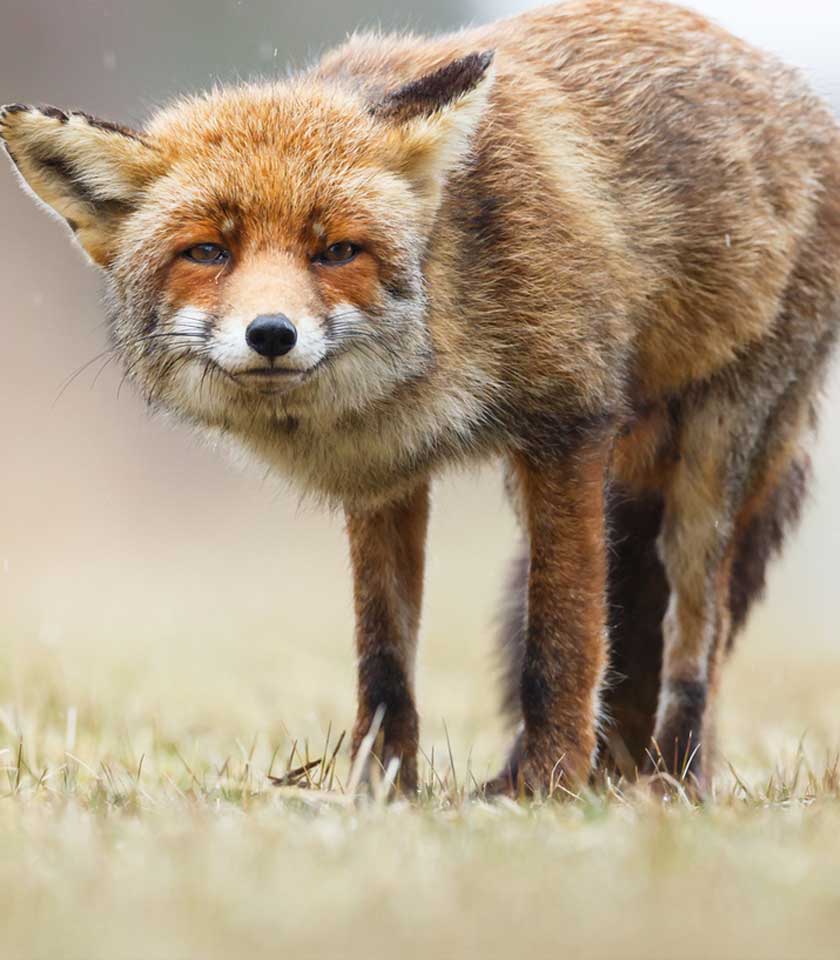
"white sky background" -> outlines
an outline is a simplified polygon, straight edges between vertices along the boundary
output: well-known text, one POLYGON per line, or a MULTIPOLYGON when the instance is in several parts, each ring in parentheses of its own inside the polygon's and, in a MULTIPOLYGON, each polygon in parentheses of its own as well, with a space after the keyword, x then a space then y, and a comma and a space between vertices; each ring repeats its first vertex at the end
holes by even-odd
MULTIPOLYGON (((816 479, 803 526, 788 547, 784 560, 773 568, 767 602, 758 609, 751 622, 751 634, 757 644, 770 635, 781 642, 838 644, 840 631, 837 627, 838 561, 840 554, 840 431, 840 358, 835 358, 833 386, 824 402, 819 444, 815 457, 816 479)), ((840 115, 840 0, 697 0, 685 3, 754 44, 775 53, 804 70, 815 89, 828 98, 840 115)), ((539 5, 531 0, 472 0, 475 21, 485 22, 539 5)))

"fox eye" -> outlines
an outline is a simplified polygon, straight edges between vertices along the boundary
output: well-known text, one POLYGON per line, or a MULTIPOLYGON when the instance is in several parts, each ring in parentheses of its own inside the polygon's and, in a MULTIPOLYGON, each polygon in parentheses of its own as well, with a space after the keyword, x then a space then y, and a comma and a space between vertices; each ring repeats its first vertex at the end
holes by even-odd
POLYGON ((194 246, 182 252, 182 256, 191 261, 205 265, 218 265, 227 261, 231 254, 225 249, 217 244, 209 243, 202 243, 194 246))
POLYGON ((317 262, 334 265, 346 263, 354 259, 360 250, 359 246, 346 241, 334 243, 316 257, 317 262))

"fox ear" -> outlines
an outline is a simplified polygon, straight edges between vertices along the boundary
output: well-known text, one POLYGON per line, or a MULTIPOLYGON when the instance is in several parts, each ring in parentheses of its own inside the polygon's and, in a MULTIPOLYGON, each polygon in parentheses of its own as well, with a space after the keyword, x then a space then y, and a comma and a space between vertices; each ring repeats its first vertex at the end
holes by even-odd
POLYGON ((140 135, 122 127, 75 112, 68 113, 52 107, 37 108, 20 105, 0 107, 0 135, 25 184, 33 194, 65 220, 90 258, 101 266, 107 266, 113 254, 112 243, 115 231, 124 216, 133 209, 143 189, 159 171, 159 155, 140 135))
POLYGON ((372 116, 389 126, 389 135, 399 169, 415 183, 428 200, 436 206, 447 175, 467 154, 472 136, 483 114, 493 82, 493 50, 467 55, 386 95, 371 107, 372 116))

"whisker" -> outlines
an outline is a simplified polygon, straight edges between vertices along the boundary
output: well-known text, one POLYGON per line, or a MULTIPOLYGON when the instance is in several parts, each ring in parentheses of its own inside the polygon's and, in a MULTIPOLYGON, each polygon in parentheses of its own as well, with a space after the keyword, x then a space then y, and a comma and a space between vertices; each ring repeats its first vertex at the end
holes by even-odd
POLYGON ((115 348, 112 347, 98 354, 90 360, 85 363, 72 373, 60 388, 58 393, 52 404, 52 408, 54 408, 71 384, 92 365, 106 356, 115 353, 115 348))
POLYGON ((95 388, 97 382, 102 374, 109 365, 117 359, 118 354, 113 350, 111 353, 97 371, 90 386, 91 391, 95 388))
POLYGON ((130 377, 137 365, 147 358, 145 354, 143 354, 137 358, 126 367, 123 373, 123 375, 118 386, 116 395, 118 400, 119 400, 123 386, 130 377))

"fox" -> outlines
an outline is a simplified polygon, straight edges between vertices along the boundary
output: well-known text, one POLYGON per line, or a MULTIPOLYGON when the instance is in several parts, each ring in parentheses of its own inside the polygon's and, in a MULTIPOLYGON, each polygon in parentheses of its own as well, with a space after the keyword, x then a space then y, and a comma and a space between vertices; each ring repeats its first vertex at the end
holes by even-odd
POLYGON ((23 185, 63 222, 103 277, 111 346, 152 410, 163 410, 257 460, 309 497, 345 514, 353 581, 358 700, 351 753, 379 730, 368 764, 398 765, 400 790, 417 793, 419 726, 414 680, 432 480, 449 467, 499 463, 521 533, 503 606, 504 706, 511 718, 513 746, 487 794, 541 795, 578 789, 605 767, 630 776, 670 774, 704 792, 714 771, 716 695, 723 661, 765 586, 765 570, 802 511, 820 397, 840 323, 840 129, 831 112, 795 71, 689 10, 652 0, 574 0, 446 35, 357 33, 296 75, 227 85, 173 101, 136 130, 75 110, 12 104, 0 111, 0 136, 23 185))

